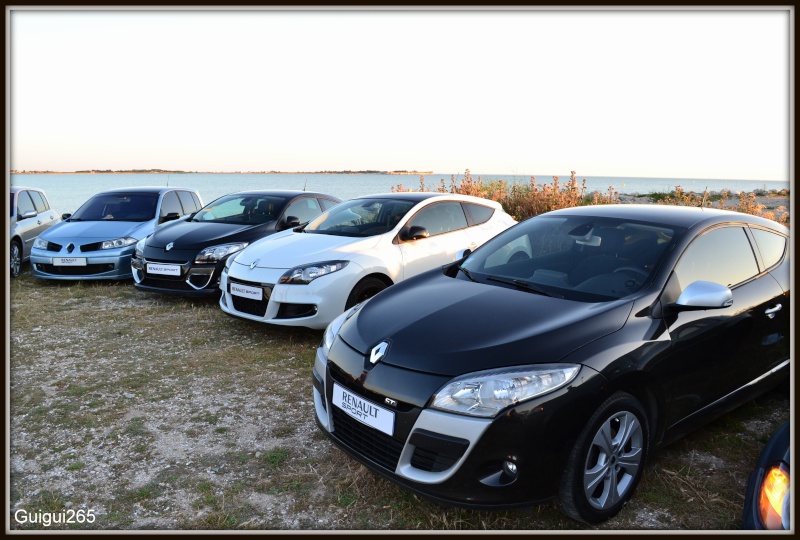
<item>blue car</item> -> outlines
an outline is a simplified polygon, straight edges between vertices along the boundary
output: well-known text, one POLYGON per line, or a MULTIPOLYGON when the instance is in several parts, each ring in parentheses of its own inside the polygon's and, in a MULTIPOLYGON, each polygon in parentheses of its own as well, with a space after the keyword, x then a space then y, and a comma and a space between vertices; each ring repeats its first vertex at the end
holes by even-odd
POLYGON ((757 464, 749 479, 743 515, 743 530, 790 530, 790 506, 791 502, 790 487, 790 460, 791 450, 789 422, 784 422, 771 437, 761 454, 757 464))
POLYGON ((197 190, 171 187, 134 187, 109 190, 96 194, 86 202, 73 214, 63 214, 63 221, 40 235, 32 247, 30 260, 34 276, 41 279, 64 280, 122 280, 132 278, 131 259, 136 243, 163 225, 195 212, 204 206, 197 190))

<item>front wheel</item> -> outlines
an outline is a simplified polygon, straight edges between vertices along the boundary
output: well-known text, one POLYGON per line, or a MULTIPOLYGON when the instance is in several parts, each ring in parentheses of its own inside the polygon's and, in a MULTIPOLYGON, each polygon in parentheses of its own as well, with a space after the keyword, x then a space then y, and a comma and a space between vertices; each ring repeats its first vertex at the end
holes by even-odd
POLYGON ((345 306, 345 310, 349 309, 357 304, 362 302, 370 298, 384 289, 387 288, 387 284, 381 279, 374 277, 366 277, 357 283, 349 295, 345 306))
POLYGON ((647 417, 643 407, 632 395, 618 391, 605 401, 591 418, 582 432, 571 452, 559 490, 559 505, 566 514, 575 519, 589 523, 599 523, 616 515, 632 495, 642 475, 649 446, 647 417))
POLYGON ((13 240, 10 245, 10 277, 17 277, 21 271, 22 263, 22 250, 19 241, 13 240))

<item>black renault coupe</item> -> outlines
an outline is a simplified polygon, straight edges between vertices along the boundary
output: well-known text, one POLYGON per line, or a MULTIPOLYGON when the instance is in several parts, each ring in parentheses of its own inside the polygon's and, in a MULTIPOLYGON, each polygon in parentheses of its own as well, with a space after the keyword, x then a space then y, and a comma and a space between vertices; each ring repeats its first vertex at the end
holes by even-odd
POLYGON ((342 450, 377 472, 408 489, 438 501, 466 507, 494 508, 536 504, 554 499, 568 516, 593 524, 613 517, 633 494, 651 452, 784 381, 790 370, 789 229, 772 221, 726 210, 655 205, 598 205, 559 210, 537 216, 506 230, 461 260, 400 283, 344 313, 327 328, 312 370, 316 423, 342 450))
POLYGON ((238 192, 220 197, 185 219, 158 230, 138 243, 131 261, 135 287, 141 291, 168 293, 186 296, 212 296, 220 294, 218 286, 221 271, 229 257, 258 239, 305 223, 341 202, 338 198, 321 193, 287 190, 238 192))

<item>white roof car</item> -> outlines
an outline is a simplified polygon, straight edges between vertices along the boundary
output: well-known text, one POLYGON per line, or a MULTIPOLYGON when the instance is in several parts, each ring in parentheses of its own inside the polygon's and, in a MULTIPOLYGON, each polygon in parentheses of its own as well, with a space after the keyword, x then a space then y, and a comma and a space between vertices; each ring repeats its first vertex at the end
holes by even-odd
POLYGON ((370 195, 341 203, 304 226, 283 232, 253 243, 228 260, 220 282, 220 306, 225 313, 247 319, 274 324, 323 329, 339 314, 397 282, 457 260, 468 249, 472 250, 517 222, 495 201, 471 196, 441 193, 407 192, 370 195))

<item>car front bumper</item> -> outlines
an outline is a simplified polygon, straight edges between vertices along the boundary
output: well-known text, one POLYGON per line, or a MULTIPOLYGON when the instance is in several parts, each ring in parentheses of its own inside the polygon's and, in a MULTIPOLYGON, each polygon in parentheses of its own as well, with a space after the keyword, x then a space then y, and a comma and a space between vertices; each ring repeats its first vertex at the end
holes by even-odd
POLYGON ((353 365, 363 362, 362 355, 337 338, 329 354, 332 362, 318 348, 313 373, 313 397, 316 421, 320 429, 345 452, 375 472, 414 492, 442 503, 471 508, 502 508, 533 505, 552 499, 556 494, 568 454, 581 429, 597 405, 592 397, 599 394, 605 378, 588 368, 569 386, 510 408, 494 418, 487 419, 449 413, 427 408, 429 397, 451 379, 446 377, 410 371, 380 363, 371 368, 364 381, 337 367, 339 363, 353 365), (394 432, 390 435, 356 420, 332 403, 334 387, 345 389, 370 403, 394 413, 394 432))
POLYGON ((96 251, 72 254, 44 252, 40 250, 32 250, 30 260, 34 277, 42 279, 61 280, 124 280, 132 278, 131 265, 131 258, 133 250, 133 246, 124 250, 116 250, 96 251), (69 259, 75 259, 75 264, 62 264, 69 259))
POLYGON ((143 258, 132 257, 131 262, 132 274, 135 288, 144 291, 195 297, 211 297, 219 293, 219 277, 225 261, 214 264, 196 265, 191 261, 180 264, 149 261, 143 258), (177 270, 177 275, 160 274, 147 271, 150 263, 154 265, 168 266, 177 270))
POLYGON ((347 299, 352 289, 361 277, 362 269, 351 261, 345 268, 330 275, 320 277, 307 284, 279 284, 280 277, 289 269, 260 269, 254 276, 243 279, 237 274, 231 275, 227 269, 222 270, 219 287, 221 291, 220 306, 225 313, 247 319, 276 325, 308 327, 314 329, 324 329, 336 317, 344 312, 347 299), (232 294, 230 287, 235 284, 262 289, 261 299, 252 299, 232 294))

